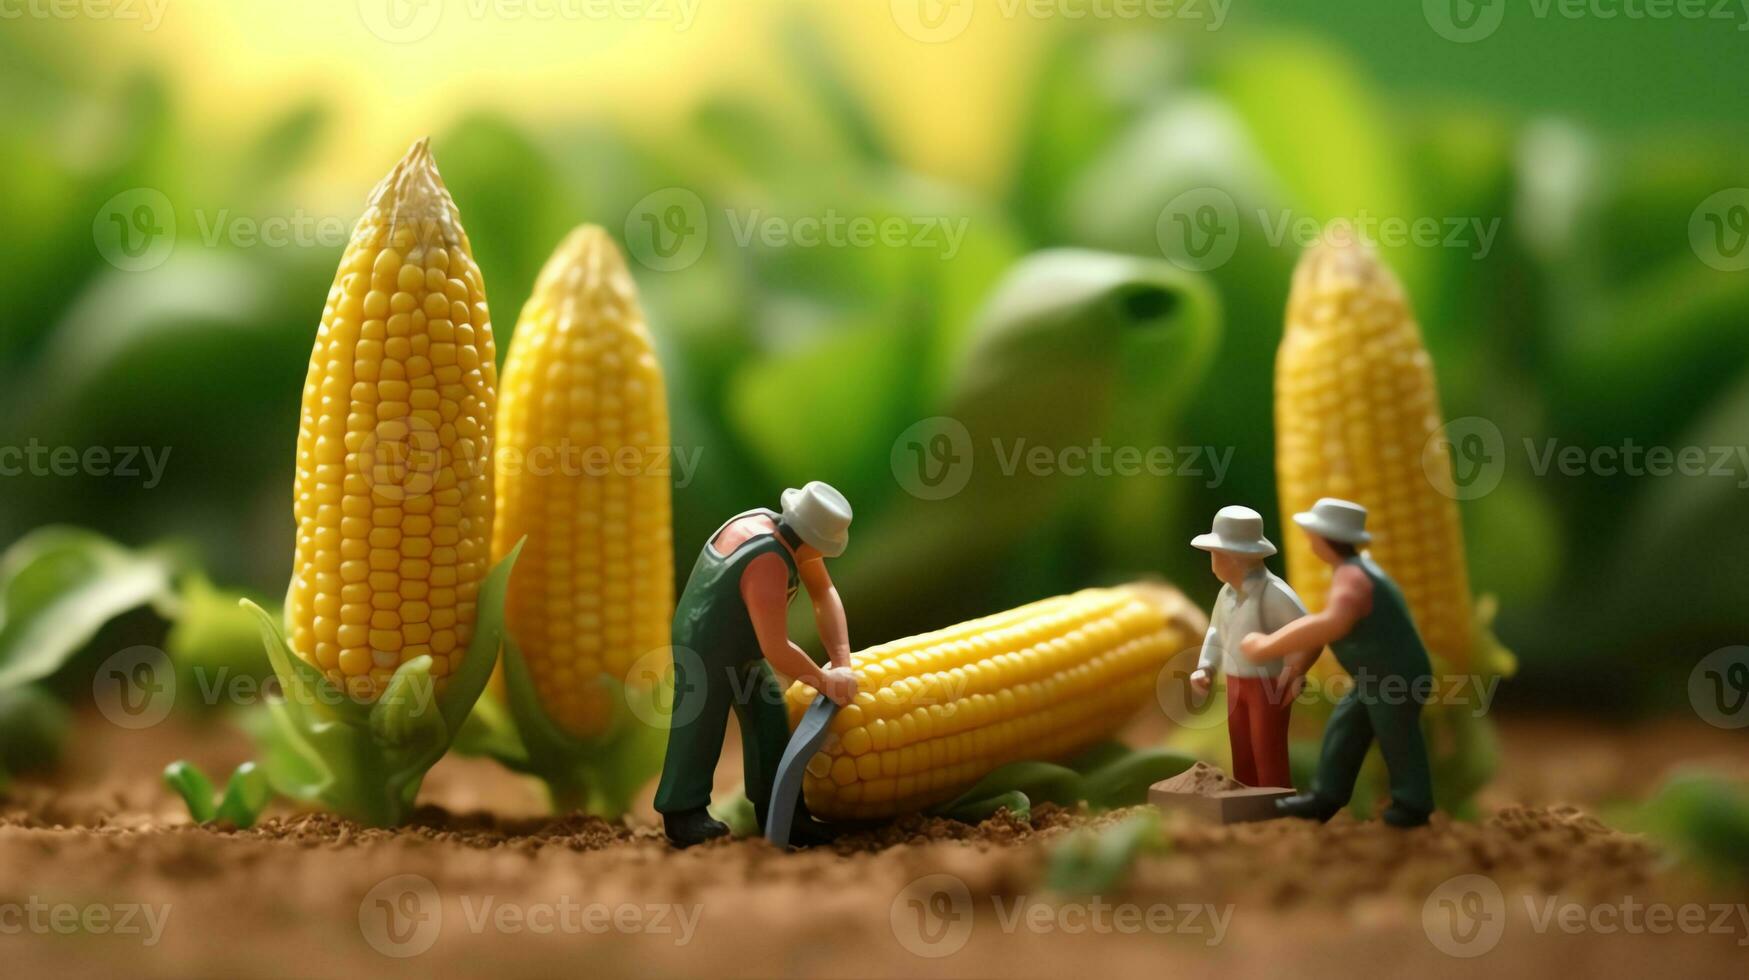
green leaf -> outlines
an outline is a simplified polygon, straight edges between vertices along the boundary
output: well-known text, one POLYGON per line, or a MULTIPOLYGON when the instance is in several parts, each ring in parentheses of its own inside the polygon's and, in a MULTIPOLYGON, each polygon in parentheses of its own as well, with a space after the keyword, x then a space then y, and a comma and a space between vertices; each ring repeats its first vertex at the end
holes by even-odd
POLYGON ((1083 784, 1083 798, 1097 808, 1115 808, 1138 805, 1147 802, 1148 790, 1155 783, 1180 774, 1195 764, 1196 760, 1187 754, 1156 748, 1137 750, 1107 762, 1087 775, 1083 784))
POLYGON ((749 838, 762 836, 758 825, 756 809, 747 797, 743 786, 712 804, 708 809, 711 816, 729 826, 731 835, 736 838, 749 838))
POLYGON ((825 479, 850 496, 885 470, 885 458, 872 458, 865 448, 885 442, 895 430, 908 375, 918 360, 921 338, 884 321, 846 327, 803 348, 750 362, 731 380, 726 411, 751 450, 757 453, 775 482, 798 486, 811 479, 825 479), (828 404, 841 407, 836 411, 812 411, 808 407, 828 404))
POLYGON ((1047 876, 1048 888, 1066 895, 1108 895, 1121 885, 1138 859, 1146 853, 1163 849, 1166 843, 1159 814, 1150 810, 1130 817, 1101 831, 1082 829, 1070 835, 1051 851, 1047 876))
POLYGON ((330 112, 323 103, 315 100, 306 100, 292 106, 273 119, 257 137, 249 149, 241 172, 249 175, 251 186, 257 188, 270 185, 298 172, 313 155, 329 122, 330 112))
MULTIPOLYGON (((1212 86, 1241 116, 1271 170, 1287 189, 1287 199, 1319 222, 1362 214, 1409 219, 1417 217, 1401 147, 1392 138, 1393 124, 1357 65, 1335 45, 1307 37, 1259 38, 1234 47, 1215 69, 1212 86)), ((1391 263, 1414 287, 1421 284, 1418 271, 1424 259, 1412 248, 1392 250, 1391 263)))
POLYGON ((72 724, 72 714, 66 705, 43 688, 34 685, 15 688, 0 688, 0 769, 21 773, 52 769, 59 762, 72 724))
POLYGON ((216 813, 214 799, 215 790, 211 782, 197 766, 184 760, 179 760, 168 765, 164 771, 163 777, 166 785, 183 799, 194 821, 200 825, 212 821, 216 813))
POLYGON ((31 533, 0 555, 0 690, 49 677, 90 641, 104 623, 123 613, 149 603, 162 605, 169 602, 174 565, 168 557, 152 552, 131 552, 93 532, 67 527, 48 527, 31 533))
POLYGON ((499 655, 508 638, 504 622, 504 603, 510 577, 526 541, 526 537, 518 540, 508 553, 495 564, 481 584, 476 604, 477 616, 474 635, 459 668, 449 678, 448 687, 439 703, 446 730, 452 733, 459 731, 489 682, 498 662, 499 655))
POLYGON ((271 798, 272 792, 267 777, 250 761, 238 766, 229 779, 222 799, 215 804, 216 789, 206 775, 195 765, 184 760, 179 760, 166 767, 163 776, 165 783, 184 800, 193 819, 200 825, 217 821, 228 823, 239 829, 247 829, 255 825, 271 798))
POLYGON ((1024 761, 1002 766, 987 775, 955 799, 936 808, 932 813, 967 822, 976 822, 987 818, 1005 806, 1023 819, 1030 819, 1031 804, 1036 801, 1069 805, 1081 799, 1082 778, 1074 769, 1046 762, 1024 761))
POLYGON ((253 762, 246 762, 239 765, 228 781, 224 795, 217 808, 216 819, 229 823, 241 830, 253 827, 270 800, 272 793, 270 784, 265 774, 259 770, 253 762))
POLYGON ((1068 760, 1065 765, 1084 776, 1109 764, 1127 757, 1133 751, 1123 742, 1113 739, 1099 743, 1068 760))
POLYGON ((802 90, 820 100, 826 122, 837 127, 847 145, 865 162, 875 164, 891 163, 893 156, 883 135, 864 102, 842 72, 843 58, 838 56, 813 18, 798 7, 790 7, 782 21, 781 38, 783 49, 802 77, 802 90))
MULTIPOLYGON (((175 666, 185 693, 212 690, 239 677, 261 682, 272 676, 272 664, 267 658, 254 614, 240 604, 243 594, 217 588, 202 574, 189 574, 179 584, 175 615, 165 639, 165 649, 175 666)), ((203 697, 189 697, 188 703, 210 706, 203 697)))
POLYGON ((1163 262, 1081 250, 1055 250, 1032 255, 1013 269, 987 300, 977 323, 956 355, 949 396, 931 415, 887 441, 885 463, 904 488, 891 507, 857 519, 870 525, 860 539, 877 545, 851 548, 833 567, 845 595, 856 595, 861 615, 878 622, 950 621, 1010 598, 978 588, 1022 540, 1065 511, 1104 515, 1090 560, 1149 538, 1174 481, 1149 478, 1078 479, 1062 468, 1021 465, 1015 456, 1042 449, 1051 454, 1126 444, 1167 445, 1174 421, 1199 384, 1220 329, 1216 299, 1202 278, 1163 262), (959 475, 957 492, 942 481, 944 497, 923 482, 930 470, 959 475), (1145 514, 1127 527, 1139 501, 1145 514), (948 454, 928 455, 940 445, 948 454))
POLYGON ((1650 834, 1683 860, 1712 875, 1749 880, 1749 785, 1706 770, 1689 768, 1673 773, 1651 798, 1625 816, 1629 828, 1650 834))
POLYGON ((1026 111, 1022 113, 1016 172, 1009 195, 1010 206, 1036 241, 1056 241, 1065 238, 1061 218, 1066 212, 1065 197, 1074 182, 1147 104, 1173 88, 1172 66, 1181 60, 1172 40, 1160 36, 1088 31, 1061 31, 1041 61, 1026 111))

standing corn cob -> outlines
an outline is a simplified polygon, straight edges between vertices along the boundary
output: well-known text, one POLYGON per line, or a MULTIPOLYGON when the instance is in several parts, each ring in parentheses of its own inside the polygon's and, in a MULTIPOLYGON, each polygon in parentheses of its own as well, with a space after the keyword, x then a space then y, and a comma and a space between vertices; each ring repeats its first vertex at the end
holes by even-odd
MULTIPOLYGON (((1275 375, 1278 485, 1284 525, 1324 495, 1351 500, 1368 508, 1374 556, 1402 588, 1426 644, 1453 672, 1466 670, 1473 644, 1472 602, 1456 501, 1435 487, 1451 485, 1449 456, 1441 451, 1423 455, 1443 421, 1432 366, 1400 283, 1351 229, 1338 224, 1303 257, 1295 273, 1275 375)), ((1301 534, 1287 534, 1287 560, 1291 584, 1313 611, 1323 608, 1333 570, 1311 553, 1301 534)))
MULTIPOLYGON (((811 760, 803 783, 807 804, 818 816, 840 819, 879 818, 948 801, 994 769, 1011 762, 1063 758, 1112 734, 1152 696, 1160 670, 1173 655, 1199 644, 1206 624, 1200 612, 1176 591, 1160 585, 1136 585, 1063 595, 939 631, 877 646, 852 655, 861 693, 834 718, 826 748, 811 760)), ((786 693, 793 726, 816 692, 799 682, 786 693)))
POLYGON ((524 657, 542 708, 567 733, 581 737, 601 735, 613 713, 601 676, 626 684, 634 660, 668 646, 673 600, 668 419, 663 378, 631 277, 618 249, 602 228, 585 225, 574 230, 547 261, 517 325, 505 369, 496 479, 500 505, 493 554, 506 553, 523 535, 529 538, 507 599, 508 626, 524 657))
POLYGON ((432 658, 431 675, 440 679, 453 672, 474 631, 478 588, 486 572, 493 508, 490 460, 496 385, 494 345, 482 280, 457 212, 424 140, 418 141, 375 190, 343 256, 323 313, 303 393, 295 488, 296 552, 287 616, 294 651, 358 700, 375 700, 400 665, 426 654, 432 658))

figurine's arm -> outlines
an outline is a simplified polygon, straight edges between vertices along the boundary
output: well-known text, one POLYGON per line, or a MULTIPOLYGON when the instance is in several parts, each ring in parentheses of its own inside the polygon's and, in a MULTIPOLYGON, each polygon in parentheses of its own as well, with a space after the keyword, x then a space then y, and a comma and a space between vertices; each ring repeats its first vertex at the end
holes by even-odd
POLYGON ((1306 651, 1317 651, 1348 634, 1356 622, 1370 612, 1372 599, 1371 581, 1359 569, 1344 565, 1334 575, 1327 607, 1322 612, 1301 618, 1267 635, 1254 633, 1241 640, 1241 651, 1247 658, 1258 661, 1278 659, 1306 651))
POLYGON ((836 667, 849 667, 851 651, 848 635, 847 620, 840 596, 828 573, 823 558, 816 558, 799 564, 798 573, 811 598, 817 630, 831 662, 836 667))
POLYGON ((1222 631, 1225 627, 1225 614, 1227 589, 1224 585, 1216 600, 1209 627, 1206 631, 1197 666, 1189 678, 1193 689, 1198 696, 1206 694, 1212 684, 1214 675, 1219 672, 1222 664, 1222 631))
POLYGON ((766 554, 753 559, 742 574, 740 590, 763 655, 773 667, 787 676, 808 684, 842 706, 854 698, 857 686, 853 674, 839 667, 829 671, 815 664, 805 651, 789 640, 787 627, 788 579, 783 562, 776 554, 766 554))
MULTIPOLYGON (((1279 629, 1309 615, 1308 610, 1289 584, 1279 579, 1273 579, 1264 596, 1263 614, 1265 627, 1272 630, 1279 629)), ((1285 658, 1285 671, 1290 679, 1304 676, 1322 653, 1322 646, 1289 653, 1285 658)))
POLYGON ((1209 632, 1203 635, 1203 645, 1202 654, 1196 658, 1196 670, 1202 674, 1215 674, 1221 670, 1221 632, 1226 626, 1226 586, 1224 586, 1214 602, 1214 616, 1209 617, 1209 632))

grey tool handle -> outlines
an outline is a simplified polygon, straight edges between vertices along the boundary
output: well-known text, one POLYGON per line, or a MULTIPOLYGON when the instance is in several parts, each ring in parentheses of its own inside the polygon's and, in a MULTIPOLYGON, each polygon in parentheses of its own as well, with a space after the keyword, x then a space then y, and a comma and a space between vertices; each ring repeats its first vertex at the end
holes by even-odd
POLYGON ((788 846, 806 766, 825 740, 831 722, 841 707, 821 693, 804 713, 789 741, 778 766, 767 814, 766 838, 781 849, 788 846))

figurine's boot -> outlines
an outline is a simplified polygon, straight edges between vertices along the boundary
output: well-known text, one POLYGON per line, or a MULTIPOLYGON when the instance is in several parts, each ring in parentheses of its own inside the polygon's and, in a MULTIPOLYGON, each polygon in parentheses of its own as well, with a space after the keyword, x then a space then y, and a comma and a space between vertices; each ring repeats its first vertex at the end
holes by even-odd
POLYGON ((1342 804, 1330 801, 1313 793, 1306 793, 1276 800, 1275 805, 1276 811, 1279 816, 1295 817, 1326 822, 1342 809, 1342 804))
POLYGON ((665 835, 676 848, 684 848, 725 836, 730 832, 727 825, 711 817, 706 808, 699 808, 663 815, 665 835))
POLYGON ((1407 829, 1426 825, 1429 821, 1429 813, 1394 802, 1383 812, 1381 819, 1384 823, 1395 828, 1407 829))

